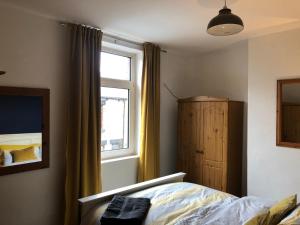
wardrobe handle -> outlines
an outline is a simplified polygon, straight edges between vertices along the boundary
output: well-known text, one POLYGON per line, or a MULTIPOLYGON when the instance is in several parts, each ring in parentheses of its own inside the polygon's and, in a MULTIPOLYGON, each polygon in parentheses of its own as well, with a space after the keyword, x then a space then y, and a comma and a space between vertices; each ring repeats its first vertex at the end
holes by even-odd
POLYGON ((200 150, 196 150, 196 153, 200 154, 204 154, 204 151, 200 150))

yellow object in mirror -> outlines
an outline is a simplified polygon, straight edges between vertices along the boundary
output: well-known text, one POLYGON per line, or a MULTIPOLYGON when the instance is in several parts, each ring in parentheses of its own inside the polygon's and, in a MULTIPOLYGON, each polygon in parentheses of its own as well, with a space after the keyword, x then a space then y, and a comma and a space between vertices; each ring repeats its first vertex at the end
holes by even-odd
POLYGON ((21 162, 33 160, 37 160, 37 157, 34 152, 34 147, 31 147, 21 150, 12 151, 11 153, 13 157, 15 163, 16 162, 21 162))

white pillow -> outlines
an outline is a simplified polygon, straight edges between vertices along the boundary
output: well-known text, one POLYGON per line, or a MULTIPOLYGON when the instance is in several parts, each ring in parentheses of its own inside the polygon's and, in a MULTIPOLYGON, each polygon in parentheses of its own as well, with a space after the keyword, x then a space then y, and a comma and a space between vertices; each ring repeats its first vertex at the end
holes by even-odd
POLYGON ((293 225, 300 224, 300 205, 298 205, 298 207, 289 215, 278 224, 282 225, 293 225))
POLYGON ((34 152, 37 158, 40 160, 42 159, 42 153, 41 146, 34 146, 34 152))
POLYGON ((13 159, 11 153, 6 151, 4 151, 4 166, 7 166, 13 163, 13 159))

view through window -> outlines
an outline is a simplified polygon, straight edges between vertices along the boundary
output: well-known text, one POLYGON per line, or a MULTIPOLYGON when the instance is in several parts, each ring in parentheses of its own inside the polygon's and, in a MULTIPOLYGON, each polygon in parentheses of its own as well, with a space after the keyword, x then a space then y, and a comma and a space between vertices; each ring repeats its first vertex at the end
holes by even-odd
POLYGON ((113 150, 124 149, 128 148, 129 126, 129 120, 128 115, 129 107, 128 90, 124 89, 111 88, 101 87, 101 103, 102 123, 102 127, 101 134, 102 142, 101 140, 102 151, 113 150))
POLYGON ((134 87, 131 71, 132 63, 131 57, 113 52, 101 52, 101 152, 109 152, 119 150, 125 151, 130 149, 132 145, 131 140, 132 130, 132 126, 134 118, 132 107, 134 87))

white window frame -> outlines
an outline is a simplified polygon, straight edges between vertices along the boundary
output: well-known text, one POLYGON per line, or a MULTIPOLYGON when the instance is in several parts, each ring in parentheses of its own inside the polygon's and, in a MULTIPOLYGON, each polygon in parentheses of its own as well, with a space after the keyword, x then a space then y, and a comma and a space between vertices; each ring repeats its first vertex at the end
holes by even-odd
POLYGON ((130 81, 124 80, 113 79, 107 78, 101 78, 101 82, 100 86, 103 87, 114 88, 129 89, 129 114, 128 112, 129 118, 129 144, 128 149, 122 149, 107 151, 101 151, 101 160, 105 160, 123 157, 135 155, 137 154, 136 147, 136 134, 135 130, 136 124, 136 97, 137 67, 137 59, 136 54, 123 51, 110 48, 103 46, 101 52, 104 52, 121 56, 128 57, 131 59, 130 77, 130 81))

